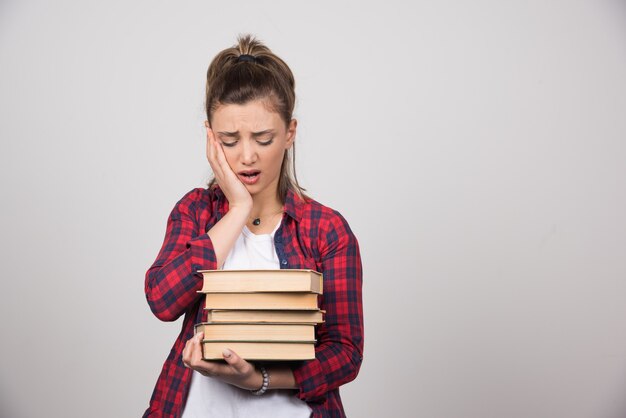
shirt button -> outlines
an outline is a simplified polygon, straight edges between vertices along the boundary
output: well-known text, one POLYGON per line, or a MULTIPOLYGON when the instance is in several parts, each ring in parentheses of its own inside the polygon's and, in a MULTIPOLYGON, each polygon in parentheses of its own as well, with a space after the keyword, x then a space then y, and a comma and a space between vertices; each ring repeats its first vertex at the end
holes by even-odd
POLYGON ((284 259, 280 262, 284 265, 287 265, 287 261, 288 260, 284 259))

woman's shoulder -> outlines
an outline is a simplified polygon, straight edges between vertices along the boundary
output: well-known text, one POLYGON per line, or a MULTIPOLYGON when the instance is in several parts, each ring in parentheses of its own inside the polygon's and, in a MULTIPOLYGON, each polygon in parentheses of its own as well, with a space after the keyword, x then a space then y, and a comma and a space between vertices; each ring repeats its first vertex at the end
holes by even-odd
POLYGON ((339 211, 311 197, 307 196, 304 200, 300 200, 303 209, 302 213, 303 217, 329 220, 338 218, 343 217, 339 211))
POLYGON ((187 204, 196 204, 203 203, 207 204, 214 200, 217 196, 215 189, 211 189, 202 187, 195 187, 188 191, 179 199, 178 203, 187 204))
POLYGON ((334 208, 320 202, 312 198, 309 197, 302 202, 302 216, 300 220, 315 226, 320 231, 324 231, 340 235, 343 234, 353 234, 348 222, 341 212, 334 208))
POLYGON ((197 215, 203 213, 210 213, 215 209, 217 200, 217 191, 214 189, 199 187, 195 187, 183 194, 176 203, 172 212, 174 214, 180 213, 190 215, 194 214, 197 215))
POLYGON ((352 254, 358 253, 359 244, 358 240, 345 217, 340 211, 336 209, 311 198, 302 203, 301 218, 299 223, 304 235, 308 236, 311 241, 314 256, 323 258, 331 254, 339 254, 339 252, 346 251, 352 254))

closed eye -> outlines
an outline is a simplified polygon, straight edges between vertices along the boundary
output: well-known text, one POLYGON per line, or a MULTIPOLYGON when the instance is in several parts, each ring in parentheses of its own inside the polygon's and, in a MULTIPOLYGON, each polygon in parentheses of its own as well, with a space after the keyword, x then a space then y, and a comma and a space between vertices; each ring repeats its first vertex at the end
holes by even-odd
MULTIPOLYGON (((272 138, 266 141, 257 141, 258 144, 264 146, 268 146, 273 143, 274 139, 275 138, 272 138)), ((223 145, 227 147, 234 147, 238 142, 238 140, 237 140, 230 142, 226 142, 222 140, 221 142, 222 144, 223 145)))

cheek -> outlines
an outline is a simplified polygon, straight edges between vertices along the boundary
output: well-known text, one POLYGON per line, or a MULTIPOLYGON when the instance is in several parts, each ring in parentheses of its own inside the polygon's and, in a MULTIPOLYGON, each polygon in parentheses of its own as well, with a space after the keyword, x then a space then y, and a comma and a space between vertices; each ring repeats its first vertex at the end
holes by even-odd
POLYGON ((272 162, 272 166, 275 167, 276 171, 280 171, 281 164, 284 157, 284 150, 280 148, 278 148, 278 149, 272 152, 271 160, 272 162))
POLYGON ((228 147, 223 147, 224 155, 228 164, 232 167, 234 162, 236 161, 237 157, 235 150, 228 147))

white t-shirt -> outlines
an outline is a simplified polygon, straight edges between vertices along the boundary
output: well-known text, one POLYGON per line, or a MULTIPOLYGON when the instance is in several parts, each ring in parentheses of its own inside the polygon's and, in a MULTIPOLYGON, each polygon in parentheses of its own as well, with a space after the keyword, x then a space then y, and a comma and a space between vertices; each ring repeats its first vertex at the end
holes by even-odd
MULTIPOLYGON (((182 418, 203 418, 207 417, 232 418, 252 417, 257 418, 310 418, 311 408, 303 401, 297 398, 294 390, 271 389, 261 396, 255 396, 248 391, 223 382, 218 379, 205 376, 194 370, 187 400, 183 411, 182 418)), ((280 224, 279 222, 270 234, 254 234, 245 226, 224 263, 223 269, 280 269, 279 262, 274 245, 274 235, 280 224)))

